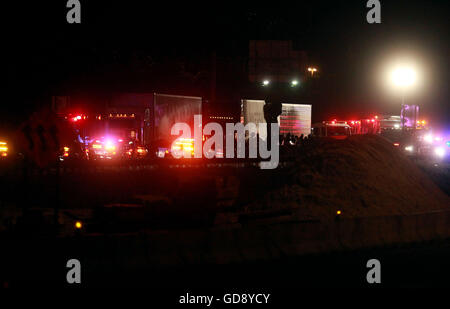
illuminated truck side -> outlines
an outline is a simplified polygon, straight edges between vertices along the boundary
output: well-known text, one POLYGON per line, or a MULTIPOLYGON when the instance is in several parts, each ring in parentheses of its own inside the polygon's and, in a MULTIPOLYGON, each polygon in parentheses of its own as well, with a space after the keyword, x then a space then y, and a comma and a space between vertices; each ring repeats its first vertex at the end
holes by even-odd
MULTIPOLYGON (((283 135, 289 134, 294 136, 298 136, 302 135, 306 136, 311 133, 311 118, 312 106, 308 104, 282 103, 281 106, 281 115, 277 118, 280 129, 280 134, 283 135)), ((250 123, 266 123, 264 115, 264 110, 265 100, 255 100, 243 99, 241 102, 241 122, 245 124, 250 123)))

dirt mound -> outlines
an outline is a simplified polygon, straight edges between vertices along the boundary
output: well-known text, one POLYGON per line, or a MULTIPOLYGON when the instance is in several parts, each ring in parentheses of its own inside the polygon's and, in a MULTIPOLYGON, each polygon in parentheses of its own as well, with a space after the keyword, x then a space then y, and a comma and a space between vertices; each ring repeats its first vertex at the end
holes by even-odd
MULTIPOLYGON (((415 214, 443 210, 450 210, 450 198, 445 194, 408 158, 390 143, 381 137, 377 136, 367 135, 363 136, 353 136, 346 140, 341 141, 331 140, 313 140, 298 150, 298 159, 291 173, 291 182, 269 192, 261 197, 266 209, 295 208, 301 218, 310 219, 333 218, 338 210, 342 210, 342 217, 358 217, 415 214)), ((249 211, 260 210, 260 202, 256 201, 245 208, 249 211)))

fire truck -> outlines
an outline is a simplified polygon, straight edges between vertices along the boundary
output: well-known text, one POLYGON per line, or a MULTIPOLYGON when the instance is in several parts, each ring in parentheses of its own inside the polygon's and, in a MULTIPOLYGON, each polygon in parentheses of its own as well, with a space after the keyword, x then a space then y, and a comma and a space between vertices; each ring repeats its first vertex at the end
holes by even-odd
POLYGON ((342 140, 348 138, 352 133, 352 129, 350 125, 345 121, 341 121, 334 120, 330 121, 324 121, 320 123, 313 124, 312 129, 312 135, 316 137, 329 137, 338 140, 342 140))
POLYGON ((88 159, 101 160, 126 159, 140 159, 149 155, 164 158, 174 149, 192 152, 194 145, 193 139, 181 141, 172 146, 172 142, 178 137, 171 134, 171 128, 176 122, 188 123, 192 129, 194 116, 202 113, 202 98, 185 96, 151 93, 121 93, 111 95, 106 102, 102 112, 80 113, 67 113, 64 118, 71 123, 85 152, 88 159))
MULTIPOLYGON (((135 115, 131 113, 86 114, 75 114, 69 113, 64 117, 70 124, 77 138, 77 142, 84 153, 84 157, 90 160, 102 160, 135 159, 144 158, 147 154, 147 150, 141 143, 137 137, 136 133, 139 129, 139 125, 135 120, 135 115)), ((63 153, 63 157, 72 157, 72 147, 65 147, 63 153)))

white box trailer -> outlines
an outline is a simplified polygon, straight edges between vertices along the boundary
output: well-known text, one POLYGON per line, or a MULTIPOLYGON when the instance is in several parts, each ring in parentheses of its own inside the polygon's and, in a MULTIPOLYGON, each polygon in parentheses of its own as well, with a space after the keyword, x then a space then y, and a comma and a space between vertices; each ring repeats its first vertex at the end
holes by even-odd
MULTIPOLYGON (((265 140, 266 132, 260 132, 258 123, 266 123, 264 116, 264 110, 265 100, 254 100, 242 99, 241 102, 241 121, 245 126, 249 123, 254 123, 257 127, 259 136, 265 140)), ((248 132, 246 132, 247 137, 248 132)))
POLYGON ((312 106, 307 104, 302 104, 282 103, 282 113, 278 118, 278 122, 280 126, 280 135, 284 135, 289 134, 296 136, 300 136, 303 134, 305 137, 311 133, 311 120, 312 106))
POLYGON ((171 133, 171 129, 174 124, 183 122, 189 124, 193 132, 194 126, 194 115, 198 115, 202 114, 202 98, 200 97, 160 94, 155 93, 154 98, 154 139, 160 139, 171 140, 175 138, 171 133))
MULTIPOLYGON (((311 133, 311 120, 312 106, 308 104, 282 103, 282 112, 278 119, 278 123, 280 127, 280 134, 285 135, 289 133, 292 135, 300 136, 302 134, 306 136, 311 133)), ((265 100, 255 100, 243 99, 241 102, 241 122, 245 125, 249 123, 266 123, 264 116, 264 110, 265 100)))

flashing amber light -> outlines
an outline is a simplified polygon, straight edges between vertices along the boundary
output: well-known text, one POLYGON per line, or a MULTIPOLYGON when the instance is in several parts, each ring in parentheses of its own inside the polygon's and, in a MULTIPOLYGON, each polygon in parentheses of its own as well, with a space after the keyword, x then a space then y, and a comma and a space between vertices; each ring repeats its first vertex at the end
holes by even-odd
POLYGON ((116 149, 115 145, 107 144, 106 143, 105 148, 106 150, 110 151, 114 151, 116 149))
POLYGON ((335 213, 338 215, 341 215, 342 211, 341 213, 341 210, 339 210, 335 213))
POLYGON ((81 229, 82 227, 83 226, 81 221, 76 221, 75 224, 75 228, 77 229, 81 229))
POLYGON ((8 150, 7 143, 3 141, 0 141, 0 151, 1 157, 7 157, 8 155, 8 150))
POLYGON ((172 146, 172 150, 178 150, 187 151, 191 151, 191 153, 194 153, 194 139, 190 138, 181 138, 172 146))
POLYGON ((141 154, 146 152, 146 149, 141 147, 139 147, 138 149, 137 147, 137 152, 141 154))

